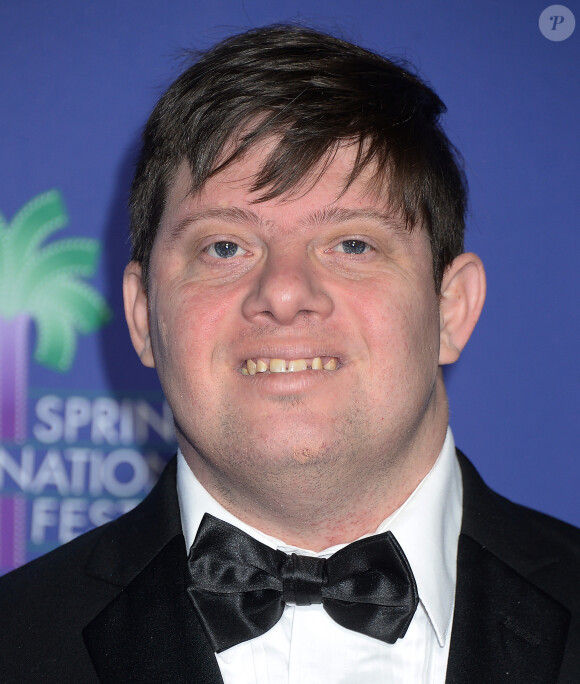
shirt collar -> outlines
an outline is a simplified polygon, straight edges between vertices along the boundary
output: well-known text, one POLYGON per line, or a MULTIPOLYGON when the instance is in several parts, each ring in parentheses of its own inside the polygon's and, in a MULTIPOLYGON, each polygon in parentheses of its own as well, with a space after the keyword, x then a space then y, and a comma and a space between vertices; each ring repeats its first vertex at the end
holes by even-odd
MULTIPOLYGON (((450 634, 453 615, 456 577, 457 544, 461 526, 462 506, 462 489, 460 469, 455 454, 455 444, 449 427, 443 446, 433 467, 406 501, 377 528, 376 534, 389 530, 394 534, 408 559, 416 580, 420 601, 435 632, 439 645, 444 646, 450 634)), ((193 542, 204 514, 208 513, 235 526, 269 547, 288 552, 297 552, 326 558, 346 545, 336 545, 318 553, 293 547, 244 523, 224 508, 199 482, 187 464, 182 454, 178 450, 177 487, 183 532, 188 551, 193 542)))

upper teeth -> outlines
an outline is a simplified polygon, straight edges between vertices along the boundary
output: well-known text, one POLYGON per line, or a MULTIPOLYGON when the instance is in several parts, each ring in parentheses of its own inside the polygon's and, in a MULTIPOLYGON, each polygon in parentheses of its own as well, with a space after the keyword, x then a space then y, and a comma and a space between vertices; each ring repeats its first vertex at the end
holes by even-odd
POLYGON ((255 361, 251 359, 246 360, 241 370, 244 375, 253 375, 264 372, 279 373, 304 371, 309 369, 316 370, 336 370, 339 360, 335 357, 326 357, 327 360, 323 363, 322 357, 315 357, 311 359, 294 359, 286 361, 285 359, 267 359, 259 358, 255 361))

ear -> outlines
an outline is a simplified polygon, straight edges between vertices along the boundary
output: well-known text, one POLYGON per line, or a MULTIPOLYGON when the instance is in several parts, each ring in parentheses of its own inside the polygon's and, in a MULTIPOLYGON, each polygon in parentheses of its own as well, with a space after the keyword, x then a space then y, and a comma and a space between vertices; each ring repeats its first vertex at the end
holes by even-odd
POLYGON ((486 288, 486 281, 484 268, 481 259, 473 253, 463 253, 452 262, 445 271, 442 284, 440 299, 440 346, 439 365, 454 363, 459 357, 474 329, 481 312, 485 298, 486 288))
POLYGON ((142 268, 139 262, 131 261, 125 269, 123 279, 123 292, 125 315, 133 345, 143 364, 148 367, 154 367, 155 363, 151 346, 149 325, 148 300, 142 280, 142 268))

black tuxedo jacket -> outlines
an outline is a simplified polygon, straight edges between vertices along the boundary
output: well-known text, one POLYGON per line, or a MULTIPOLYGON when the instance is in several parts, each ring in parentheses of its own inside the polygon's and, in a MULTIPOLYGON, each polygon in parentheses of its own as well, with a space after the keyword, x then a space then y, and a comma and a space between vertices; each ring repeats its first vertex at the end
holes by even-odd
MULTIPOLYGON (((149 496, 133 511, 0 579, 0 682, 111 683, 138 682, 194 682, 198 684, 217 684, 223 682, 216 662, 184 589, 186 558, 175 485, 176 468, 174 458, 149 496)), ((464 485, 464 514, 459 545, 456 602, 447 678, 450 684, 500 684, 504 682, 527 684, 580 683, 580 530, 546 516, 511 503, 488 489, 466 458, 459 453, 464 485)))

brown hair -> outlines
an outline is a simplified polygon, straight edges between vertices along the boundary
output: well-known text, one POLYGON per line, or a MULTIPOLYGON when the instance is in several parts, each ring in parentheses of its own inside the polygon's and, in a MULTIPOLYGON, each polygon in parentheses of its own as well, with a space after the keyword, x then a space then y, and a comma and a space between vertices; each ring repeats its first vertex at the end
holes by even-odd
POLYGON ((434 91, 402 65, 339 39, 314 30, 296 26, 274 25, 230 37, 206 52, 171 85, 156 106, 144 130, 142 149, 133 183, 130 202, 131 218, 132 258, 142 264, 145 286, 151 253, 168 189, 178 166, 186 159, 192 174, 192 193, 200 191, 209 178, 241 157, 250 147, 271 137, 278 140, 250 188, 261 193, 258 202, 300 190, 316 169, 318 178, 331 161, 340 143, 357 144, 357 157, 344 189, 367 167, 373 168, 372 190, 386 190, 389 203, 403 213, 410 230, 422 220, 431 241, 435 286, 439 290, 444 269, 463 249, 464 221, 467 192, 459 156, 439 124, 439 118, 446 108, 434 91))

